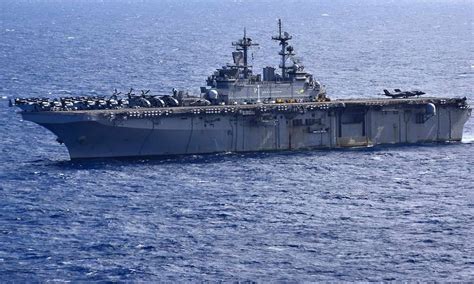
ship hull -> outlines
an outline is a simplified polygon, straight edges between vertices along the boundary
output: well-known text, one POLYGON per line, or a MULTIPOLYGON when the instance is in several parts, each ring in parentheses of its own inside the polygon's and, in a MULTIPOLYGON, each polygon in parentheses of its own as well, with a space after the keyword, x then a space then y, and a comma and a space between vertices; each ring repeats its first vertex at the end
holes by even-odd
POLYGON ((145 109, 80 111, 48 112, 22 112, 23 118, 40 124, 55 134, 60 142, 65 144, 72 159, 118 157, 162 156, 227 152, 243 152, 352 147, 365 147, 386 144, 409 144, 458 141, 462 139, 463 128, 471 113, 471 109, 455 101, 447 103, 441 99, 412 99, 408 100, 338 101, 329 103, 265 105, 238 107, 221 106, 194 108, 145 109))

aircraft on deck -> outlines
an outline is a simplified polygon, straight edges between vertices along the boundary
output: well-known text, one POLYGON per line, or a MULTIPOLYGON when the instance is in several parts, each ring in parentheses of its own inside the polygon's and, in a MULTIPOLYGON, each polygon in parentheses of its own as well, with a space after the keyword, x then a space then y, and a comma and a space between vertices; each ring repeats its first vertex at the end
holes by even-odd
POLYGON ((399 89, 394 89, 394 93, 390 93, 387 89, 383 89, 384 93, 383 95, 388 96, 394 98, 407 98, 417 96, 417 97, 425 94, 425 92, 419 91, 402 91, 399 89))

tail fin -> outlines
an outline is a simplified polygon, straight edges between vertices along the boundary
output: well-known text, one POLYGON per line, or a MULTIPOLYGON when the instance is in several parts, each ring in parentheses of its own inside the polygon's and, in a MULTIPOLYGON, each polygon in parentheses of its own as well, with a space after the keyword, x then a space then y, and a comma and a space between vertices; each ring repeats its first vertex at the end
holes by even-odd
POLYGON ((390 96, 391 95, 389 91, 386 89, 383 90, 383 91, 385 95, 390 96))

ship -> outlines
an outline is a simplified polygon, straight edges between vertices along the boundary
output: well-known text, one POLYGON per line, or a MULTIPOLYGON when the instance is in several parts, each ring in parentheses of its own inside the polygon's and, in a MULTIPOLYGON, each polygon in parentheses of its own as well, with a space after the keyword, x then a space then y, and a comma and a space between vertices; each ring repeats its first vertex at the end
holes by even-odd
POLYGON ((112 95, 47 98, 16 98, 10 101, 11 106, 20 108, 19 112, 24 120, 39 124, 56 135, 58 142, 66 146, 71 159, 164 156, 237 152, 280 151, 311 149, 330 149, 384 145, 457 142, 462 140, 464 126, 471 114, 471 109, 465 97, 429 97, 420 91, 384 90, 383 97, 346 99, 330 99, 324 86, 306 71, 302 61, 296 57, 294 48, 289 44, 292 36, 283 30, 279 19, 277 35, 271 38, 279 44, 280 61, 278 67, 268 66, 263 69, 261 74, 254 74, 253 67, 248 63, 249 50, 258 45, 244 32, 244 36, 231 45, 236 48, 232 55, 233 62, 219 68, 207 78, 205 87, 200 87, 200 93, 195 95, 174 89, 167 95, 153 95, 148 91, 137 92, 132 89, 123 94, 116 90, 112 95))

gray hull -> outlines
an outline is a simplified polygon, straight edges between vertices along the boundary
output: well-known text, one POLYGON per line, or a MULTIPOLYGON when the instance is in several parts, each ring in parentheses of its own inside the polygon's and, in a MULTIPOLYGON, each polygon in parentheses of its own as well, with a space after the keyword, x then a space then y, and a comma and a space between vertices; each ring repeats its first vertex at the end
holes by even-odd
POLYGON ((240 152, 372 146, 383 144, 403 144, 458 141, 462 139, 463 128, 471 113, 471 109, 456 99, 422 98, 424 99, 344 100, 327 103, 310 103, 234 106, 213 106, 196 108, 136 109, 82 111, 22 112, 23 118, 39 124, 53 132, 66 146, 72 159, 82 158, 153 156, 214 153, 219 152, 240 152), (435 106, 435 113, 427 111, 428 104, 435 106))

